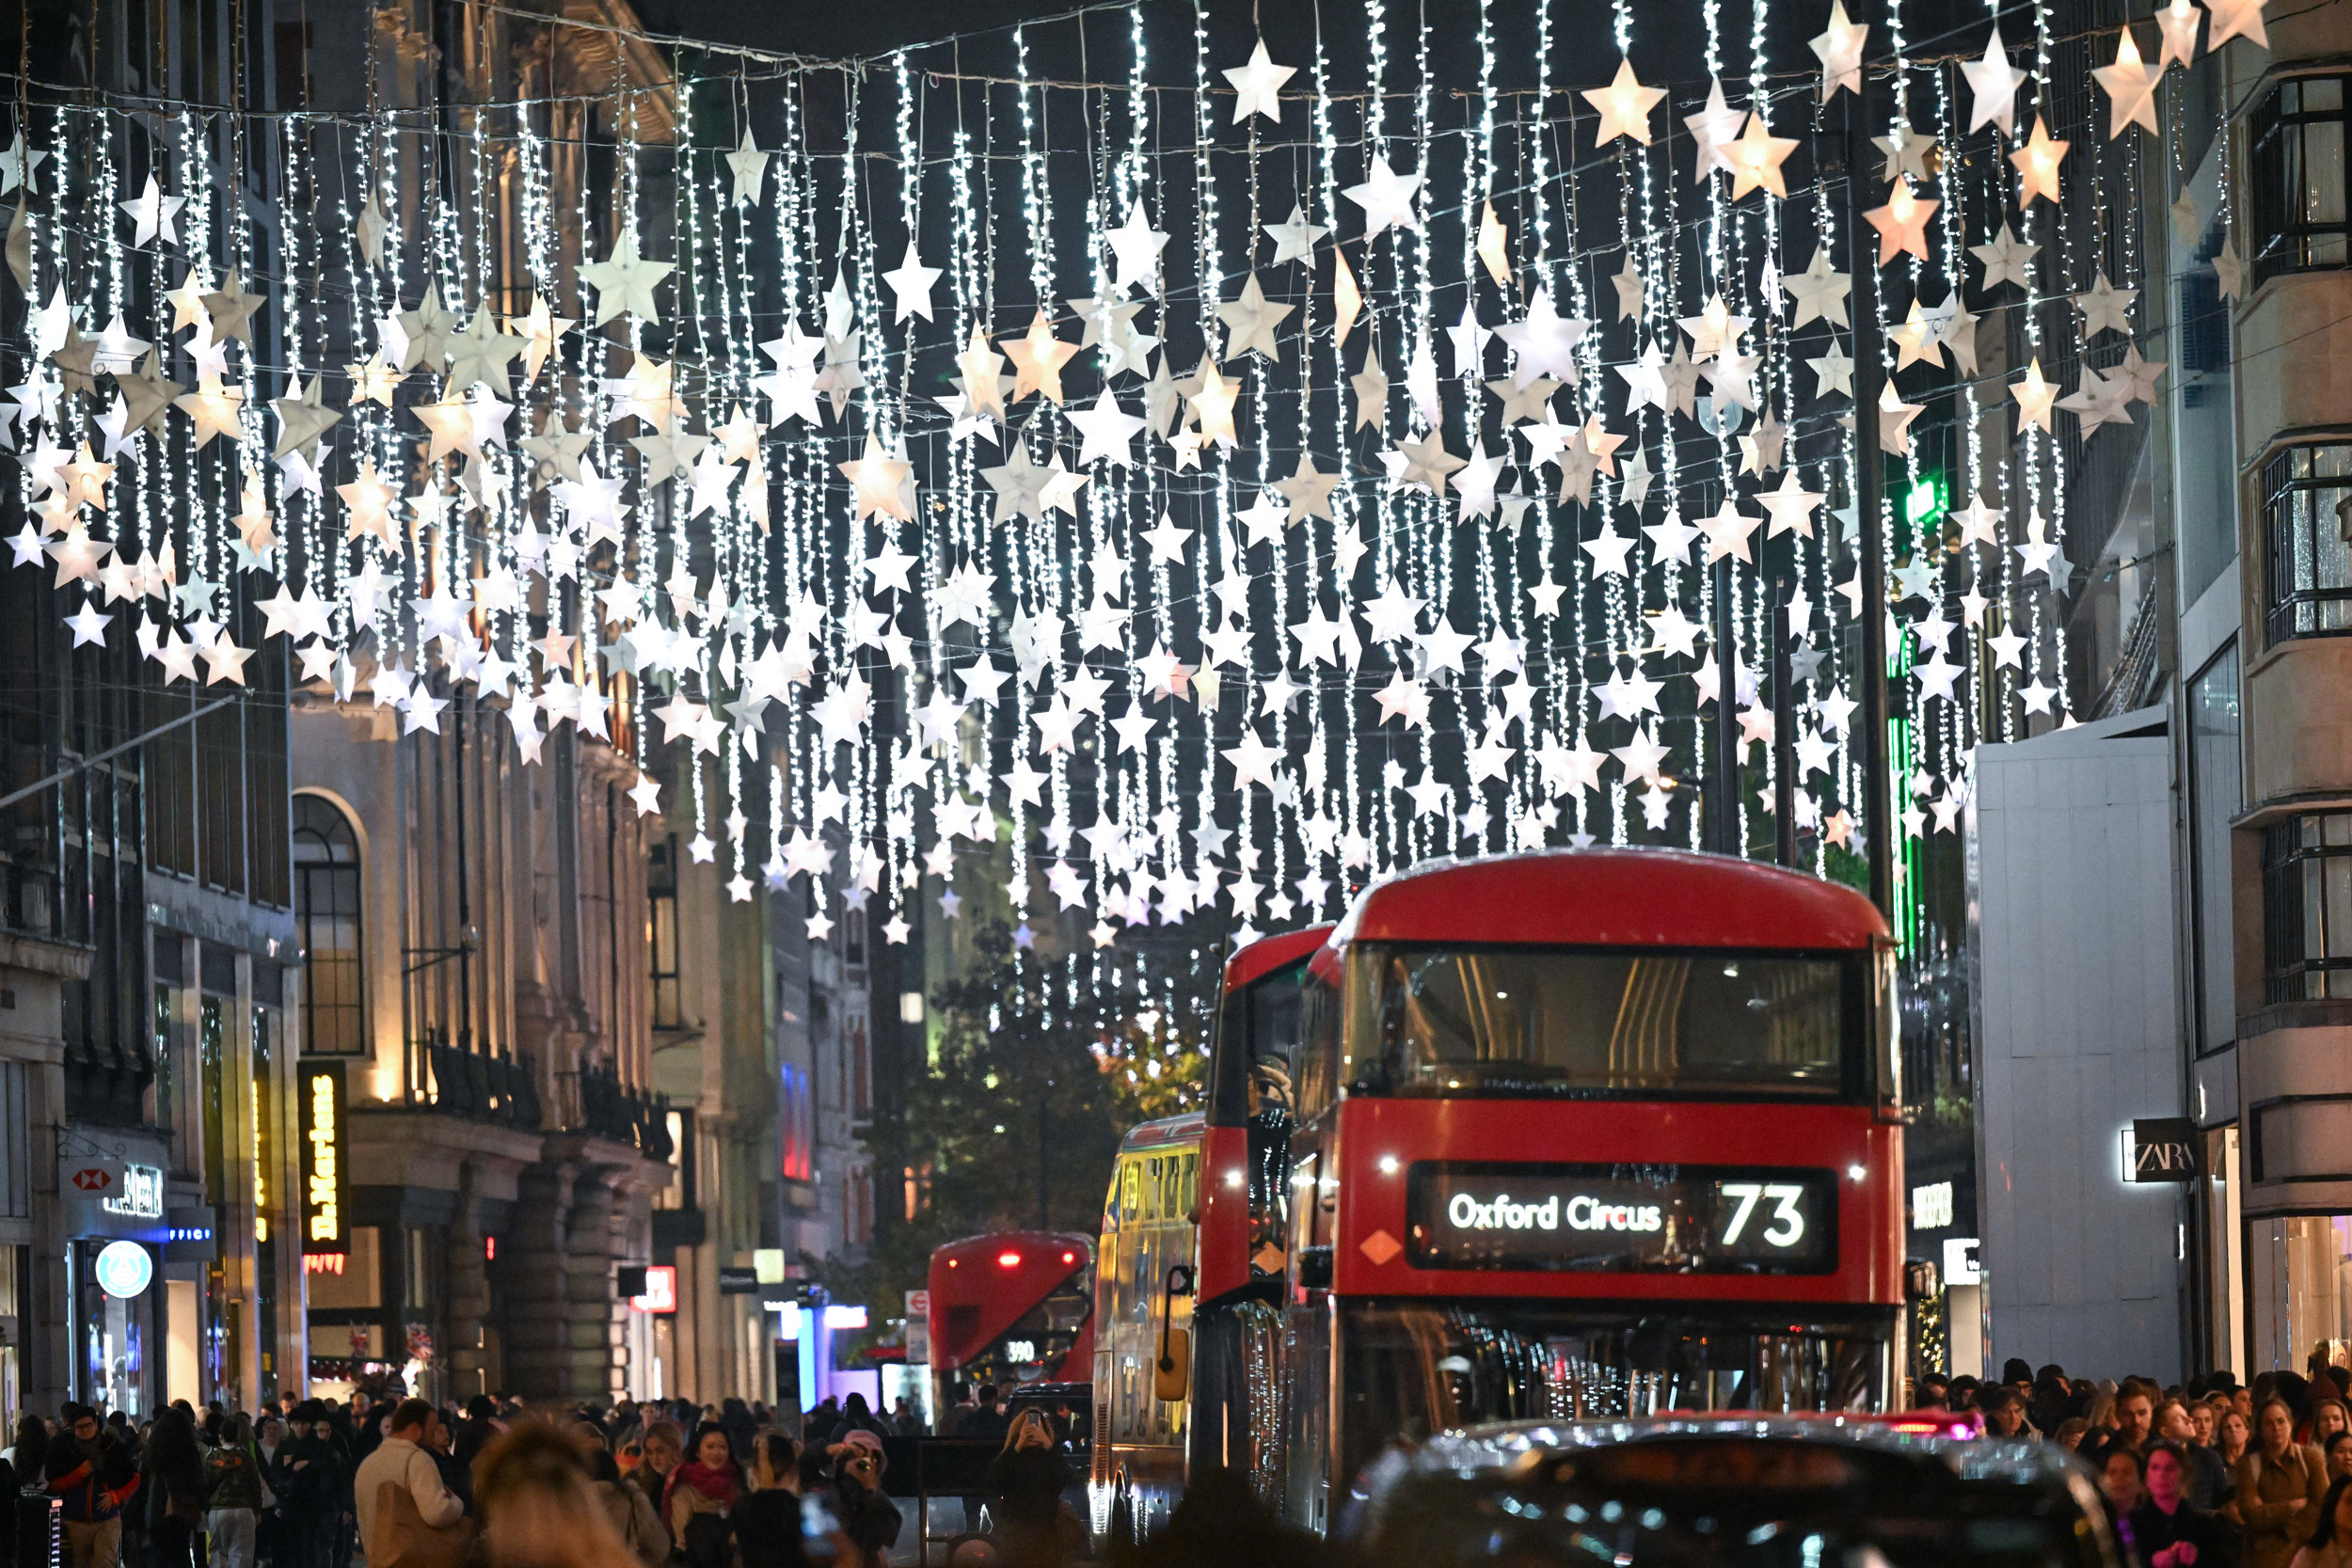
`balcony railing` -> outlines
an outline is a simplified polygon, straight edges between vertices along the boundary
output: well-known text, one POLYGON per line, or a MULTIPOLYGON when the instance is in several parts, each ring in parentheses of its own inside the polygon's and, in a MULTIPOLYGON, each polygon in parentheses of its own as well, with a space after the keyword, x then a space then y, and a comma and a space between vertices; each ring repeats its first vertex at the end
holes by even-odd
POLYGON ((475 1121, 529 1130, 538 1130, 544 1124, 534 1066, 529 1056, 502 1057, 485 1054, 435 1038, 410 1043, 405 1096, 406 1105, 475 1121))
POLYGON ((609 1068, 590 1067, 558 1076, 565 1130, 584 1132, 634 1146, 648 1159, 668 1160, 673 1150, 667 1125, 667 1098, 641 1092, 624 1083, 617 1072, 609 1068))
POLYGON ((509 1057, 488 1055, 437 1038, 410 1044, 405 1104, 412 1108, 528 1131, 549 1130, 587 1133, 635 1147, 646 1159, 668 1160, 674 1148, 667 1127, 667 1098, 631 1088, 610 1068, 593 1067, 556 1073, 557 1115, 550 1125, 539 1094, 535 1060, 527 1054, 509 1057))

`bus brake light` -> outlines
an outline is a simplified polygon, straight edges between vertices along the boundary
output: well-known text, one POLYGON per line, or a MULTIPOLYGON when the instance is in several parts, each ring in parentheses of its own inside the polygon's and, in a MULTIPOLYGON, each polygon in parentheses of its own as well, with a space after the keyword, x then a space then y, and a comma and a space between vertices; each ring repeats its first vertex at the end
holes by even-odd
POLYGON ((1014 1251, 1007 1251, 998 1255, 996 1259, 1000 1266, 1007 1268, 1017 1267, 1021 1261, 1021 1255, 1014 1251))

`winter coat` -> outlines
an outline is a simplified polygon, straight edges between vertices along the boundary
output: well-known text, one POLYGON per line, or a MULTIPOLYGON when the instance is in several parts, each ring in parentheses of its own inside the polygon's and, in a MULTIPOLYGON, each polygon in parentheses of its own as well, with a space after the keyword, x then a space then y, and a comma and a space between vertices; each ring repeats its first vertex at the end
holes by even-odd
POLYGON ((2318 1524, 2318 1509, 2328 1483, 2324 1459, 2315 1448, 2292 1445, 2276 1462, 2252 1446, 2239 1462, 2236 1504, 2246 1529, 2243 1568, 2289 1568, 2297 1550, 2318 1524), (2298 1510, 2294 1505, 2299 1501, 2310 1505, 2298 1510))

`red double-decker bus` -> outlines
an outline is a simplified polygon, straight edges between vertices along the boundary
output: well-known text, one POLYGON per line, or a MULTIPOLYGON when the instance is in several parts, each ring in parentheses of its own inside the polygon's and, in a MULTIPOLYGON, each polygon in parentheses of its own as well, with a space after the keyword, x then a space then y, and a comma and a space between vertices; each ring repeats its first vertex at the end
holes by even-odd
MULTIPOLYGON (((1292 1037, 1236 1027, 1229 1006, 1213 1067, 1212 1123, 1240 1112, 1242 1139, 1203 1159, 1201 1191, 1250 1194, 1248 1278, 1220 1300, 1205 1289, 1233 1267, 1203 1204, 1198 1312, 1185 1386, 1190 1462, 1243 1465, 1294 1522, 1323 1529, 1349 1481, 1386 1442, 1498 1418, 1582 1418, 1677 1409, 1883 1410, 1892 1395, 1902 1301, 1900 1112, 1887 931, 1868 901, 1836 883, 1726 857, 1615 848, 1538 852, 1429 866, 1370 887, 1293 979, 1300 1024, 1292 1037)), ((1145 1528, 1156 1510, 1138 1485, 1125 1512, 1145 1528)))
POLYGON ((938 1410, 949 1408, 954 1383, 993 1384, 1009 1391, 1024 1385, 1084 1382, 1090 1378, 1093 1356, 1092 1239, 1073 1233, 1013 1230, 948 1243, 933 1250, 929 1271, 930 1340, 938 1410))

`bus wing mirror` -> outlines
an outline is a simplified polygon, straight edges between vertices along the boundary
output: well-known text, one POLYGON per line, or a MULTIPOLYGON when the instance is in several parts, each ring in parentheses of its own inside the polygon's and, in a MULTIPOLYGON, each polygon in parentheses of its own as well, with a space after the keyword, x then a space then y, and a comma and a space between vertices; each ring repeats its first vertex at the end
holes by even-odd
POLYGON ((1187 1397, 1189 1384, 1190 1329, 1170 1327, 1164 1336, 1161 1354, 1154 1365, 1153 1393, 1156 1400, 1165 1402, 1181 1402, 1187 1397))
POLYGON ((1301 1247, 1296 1255, 1296 1282, 1301 1289, 1327 1290, 1331 1286, 1333 1272, 1333 1255, 1330 1246, 1301 1247))
POLYGON ((1905 1265, 1906 1298, 1910 1303, 1916 1304, 1933 1300, 1941 1291, 1942 1284, 1937 1264, 1929 1260, 1910 1260, 1905 1265))

